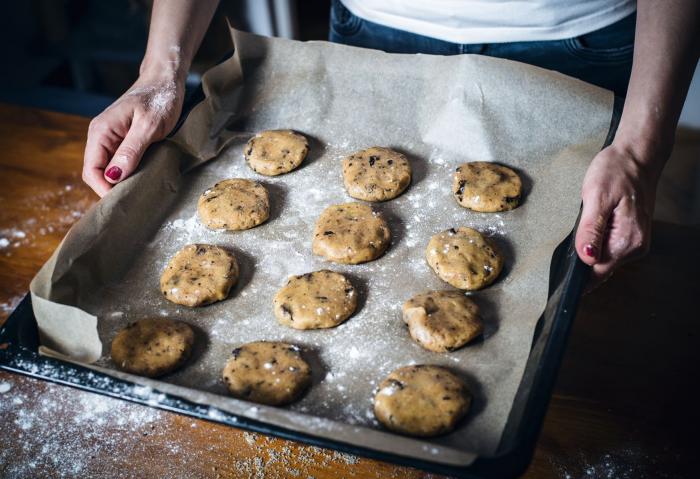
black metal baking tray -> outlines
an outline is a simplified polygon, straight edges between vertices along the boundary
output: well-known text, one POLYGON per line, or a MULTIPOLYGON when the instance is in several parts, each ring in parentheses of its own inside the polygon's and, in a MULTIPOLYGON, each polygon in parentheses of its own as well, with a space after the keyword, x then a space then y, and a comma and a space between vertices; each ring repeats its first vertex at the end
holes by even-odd
MULTIPOLYGON (((581 295, 591 270, 577 256, 574 243, 577 222, 572 232, 555 250, 551 259, 548 298, 545 310, 538 322, 524 373, 520 383, 496 454, 491 457, 479 457, 468 467, 455 467, 377 451, 337 441, 324 439, 221 411, 212 418, 209 408, 169 394, 160 395, 157 405, 140 395, 132 382, 115 378, 75 364, 39 355, 39 336, 29 294, 24 298, 0 330, 0 368, 9 371, 93 392, 236 427, 317 446, 463 478, 506 478, 521 475, 530 463, 541 428, 581 295)), ((620 116, 622 100, 616 98, 606 145, 612 141, 620 116)), ((204 97, 199 90, 190 93, 187 104, 191 107, 204 97)))

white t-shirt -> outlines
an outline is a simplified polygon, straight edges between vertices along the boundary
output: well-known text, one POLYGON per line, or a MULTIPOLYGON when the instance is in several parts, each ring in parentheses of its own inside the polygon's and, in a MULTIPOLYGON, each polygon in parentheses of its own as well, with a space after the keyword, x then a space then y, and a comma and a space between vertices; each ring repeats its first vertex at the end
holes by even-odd
POLYGON ((555 40, 579 36, 615 23, 634 12, 636 8, 636 0, 344 0, 340 0, 352 13, 367 20, 394 28, 455 43, 465 44, 480 43, 494 43, 541 40, 555 40))

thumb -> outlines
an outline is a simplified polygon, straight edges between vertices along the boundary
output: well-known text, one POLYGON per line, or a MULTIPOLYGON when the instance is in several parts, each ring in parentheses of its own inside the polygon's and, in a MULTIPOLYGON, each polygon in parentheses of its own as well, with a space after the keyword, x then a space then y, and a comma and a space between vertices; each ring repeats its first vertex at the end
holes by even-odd
POLYGON ((104 170, 104 176, 107 181, 112 184, 116 184, 130 176, 137 167, 146 149, 153 141, 153 135, 145 128, 139 127, 139 123, 133 123, 114 155, 104 170))
POLYGON ((583 199, 583 209, 579 225, 577 229, 575 242, 578 255, 585 264, 592 265, 598 263, 601 259, 609 221, 612 209, 599 198, 583 199))

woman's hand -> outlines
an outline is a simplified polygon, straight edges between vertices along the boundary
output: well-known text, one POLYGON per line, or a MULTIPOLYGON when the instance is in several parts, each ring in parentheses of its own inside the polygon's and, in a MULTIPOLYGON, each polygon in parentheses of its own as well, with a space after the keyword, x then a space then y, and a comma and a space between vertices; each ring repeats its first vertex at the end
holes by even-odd
POLYGON ((583 210, 576 236, 576 247, 579 257, 587 264, 592 265, 592 277, 588 288, 593 289, 608 278, 618 266, 645 254, 649 251, 652 218, 654 206, 656 186, 660 172, 655 167, 652 171, 648 165, 659 163, 645 161, 635 156, 634 152, 619 142, 613 144, 602 150, 593 160, 586 174, 582 188, 583 210))
POLYGON ((129 90, 103 112, 90 122, 84 156, 83 179, 99 196, 103 196, 116 184, 130 176, 137 167, 147 147, 151 144, 164 138, 174 127, 182 109, 184 94, 184 81, 176 80, 171 76, 164 75, 160 77, 140 77, 129 90))
POLYGON ((218 5, 218 0, 195 0, 182 1, 154 0, 151 15, 148 43, 140 71, 140 77, 126 93, 91 122, 84 156, 83 179, 98 195, 103 196, 117 183, 130 176, 137 167, 146 148, 151 144, 164 138, 174 127, 181 112, 184 98, 184 81, 192 61, 218 5))
POLYGON ((582 188, 583 211, 576 237, 576 246, 579 257, 594 269, 590 287, 594 287, 611 275, 618 266, 647 252, 649 248, 651 224, 657 183, 664 165, 671 152, 676 126, 700 51, 700 37, 697 33, 700 22, 700 2, 693 0, 677 0, 665 2, 650 0, 638 0, 633 66, 627 95, 623 111, 613 144, 603 150, 595 157, 588 170, 582 188))

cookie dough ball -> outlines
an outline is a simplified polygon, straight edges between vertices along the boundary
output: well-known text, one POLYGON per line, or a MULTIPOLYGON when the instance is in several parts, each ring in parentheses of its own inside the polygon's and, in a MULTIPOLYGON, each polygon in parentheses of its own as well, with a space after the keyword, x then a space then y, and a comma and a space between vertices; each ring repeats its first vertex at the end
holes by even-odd
POLYGON ((392 199, 398 196, 407 188, 411 181, 411 167, 406 157, 402 154, 387 148, 379 147, 374 147, 354 153, 345 158, 342 164, 343 175, 345 188, 350 196, 357 199, 367 201, 384 201, 392 199))
POLYGON ((343 322, 353 314, 357 306, 357 297, 356 292, 350 281, 342 274, 327 270, 323 270, 290 277, 286 285, 278 291, 273 301, 275 318, 282 324, 297 329, 315 329, 335 327, 343 322))
POLYGON ((390 231, 386 222, 379 213, 375 212, 367 205, 355 202, 329 206, 323 211, 315 226, 312 250, 314 254, 322 256, 330 261, 345 264, 357 264, 373 260, 381 256, 388 247, 390 240, 390 231))
POLYGON ((427 262, 442 280, 457 288, 464 290, 477 290, 489 285, 499 276, 503 266, 503 260, 492 244, 477 231, 466 227, 461 227, 447 230, 433 236, 429 242, 426 251, 427 262))
POLYGON ((194 333, 191 327, 183 322, 164 318, 140 319, 118 332, 111 345, 111 357, 118 368, 124 371, 146 377, 158 377, 173 371, 183 365, 191 355, 192 348, 194 341, 194 333))
POLYGON ((169 262, 161 276, 160 287, 165 298, 174 303, 191 307, 204 305, 225 299, 231 288, 237 281, 239 273, 237 262, 233 254, 220 247, 204 244, 190 244, 178 251, 169 262))
POLYGON ((233 350, 233 355, 226 365, 223 371, 223 378, 230 392, 234 397, 259 403, 277 406, 288 404, 298 399, 311 383, 311 368, 301 355, 300 348, 294 345, 278 342, 270 342, 260 341, 246 344, 233 350))
POLYGON ((259 133, 249 140, 244 150, 244 156, 247 163, 255 172, 268 176, 277 176, 294 170, 302 163, 308 152, 308 142, 305 137, 291 130, 267 130, 259 133))
POLYGON ((243 179, 227 179, 217 183, 202 194, 198 201, 198 212, 200 220, 205 226, 211 229, 244 230, 252 228, 263 223, 268 219, 270 209, 268 192, 265 187, 254 181, 243 179))
POLYGON ((403 320, 408 326, 411 337, 425 349, 436 352, 446 352, 456 350, 480 335, 483 329, 477 305, 461 291, 433 291, 415 296, 403 304, 403 320))
POLYGON ((471 394, 462 379, 443 367, 424 365, 414 365, 400 368, 390 373, 380 386, 374 398, 374 412, 377 419, 388 429, 407 435, 426 437, 444 434, 453 430, 458 422, 466 415, 471 403, 471 394))
POLYGON ((518 206, 521 198, 522 190, 522 183, 520 177, 511 169, 504 166, 486 162, 470 162, 462 165, 457 168, 453 178, 453 194, 460 205, 471 210, 479 212, 495 212, 512 210, 518 206))

